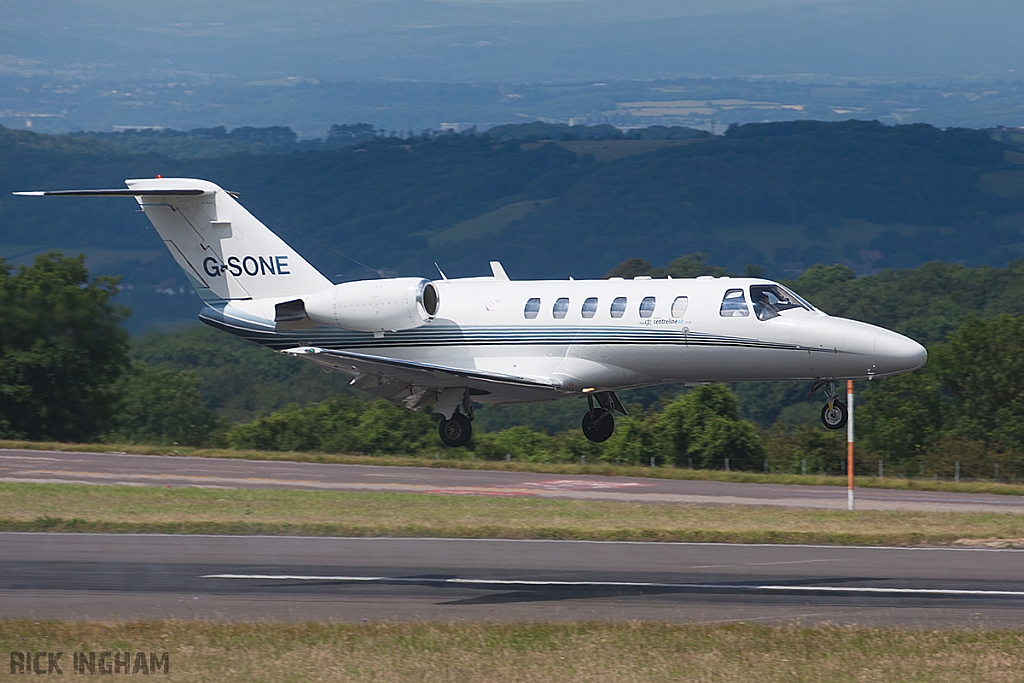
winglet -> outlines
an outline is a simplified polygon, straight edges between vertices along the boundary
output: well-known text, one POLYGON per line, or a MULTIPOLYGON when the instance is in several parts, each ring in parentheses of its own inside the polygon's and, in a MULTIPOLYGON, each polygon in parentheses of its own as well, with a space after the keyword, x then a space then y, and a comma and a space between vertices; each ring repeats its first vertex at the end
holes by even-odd
POLYGON ((510 281, 510 278, 509 278, 500 262, 491 260, 490 265, 494 279, 497 281, 510 281))

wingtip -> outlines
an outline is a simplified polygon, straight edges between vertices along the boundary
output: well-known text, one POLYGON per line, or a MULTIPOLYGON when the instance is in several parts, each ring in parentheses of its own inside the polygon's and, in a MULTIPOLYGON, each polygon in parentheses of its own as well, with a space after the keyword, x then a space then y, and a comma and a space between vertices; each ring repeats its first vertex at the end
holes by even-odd
POLYGON ((46 193, 43 191, 19 191, 17 192, 12 192, 13 195, 22 196, 45 196, 46 193))

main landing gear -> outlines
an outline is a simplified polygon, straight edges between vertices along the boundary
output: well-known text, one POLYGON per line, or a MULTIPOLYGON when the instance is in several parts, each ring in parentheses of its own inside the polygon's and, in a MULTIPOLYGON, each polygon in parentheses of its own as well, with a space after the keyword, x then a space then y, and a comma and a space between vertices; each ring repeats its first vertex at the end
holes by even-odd
POLYGON ((466 444, 469 440, 472 434, 472 425, 470 419, 461 413, 457 412, 453 414, 451 419, 446 419, 442 416, 439 425, 439 435, 443 443, 450 447, 460 447, 466 444))
POLYGON ((831 430, 838 430, 843 428, 847 425, 848 419, 848 411, 846 406, 843 402, 839 400, 836 392, 834 380, 818 380, 812 389, 812 393, 816 393, 817 389, 825 388, 825 391, 827 400, 821 411, 821 420, 825 427, 831 430))
POLYGON ((587 393, 589 408, 588 412, 584 414, 582 421, 582 430, 587 439, 596 443, 604 442, 612 436, 615 427, 613 413, 616 410, 626 415, 625 410, 614 392, 608 392, 587 393), (595 397, 597 401, 597 407, 595 407, 595 397))
MULTIPOLYGON (((455 397, 451 399, 453 403, 457 400, 450 418, 445 418, 443 413, 438 425, 439 436, 445 445, 451 447, 462 447, 471 439, 473 414, 472 403, 468 391, 463 391, 461 396, 454 392, 449 393, 455 397)), ((442 394, 442 399, 446 398, 442 394)))

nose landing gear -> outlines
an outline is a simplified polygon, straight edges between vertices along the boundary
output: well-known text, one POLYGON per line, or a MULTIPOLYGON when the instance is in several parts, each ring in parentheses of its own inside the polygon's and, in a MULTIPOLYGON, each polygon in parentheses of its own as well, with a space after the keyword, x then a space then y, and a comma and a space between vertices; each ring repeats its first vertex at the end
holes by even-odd
POLYGON ((821 419, 824 426, 831 430, 839 430, 846 426, 848 419, 848 411, 846 405, 839 400, 836 392, 834 380, 820 380, 813 385, 812 394, 824 386, 827 400, 821 411, 821 419))
POLYGON ((582 430, 587 439, 596 443, 604 442, 612 436, 615 427, 613 413, 616 410, 626 415, 624 408, 614 392, 608 392, 587 393, 589 409, 584 415, 582 421, 582 430), (595 396, 599 407, 595 407, 595 396))
POLYGON ((837 399, 832 399, 822 407, 821 418, 823 423, 828 429, 835 430, 839 430, 846 426, 848 419, 848 412, 845 404, 837 399))

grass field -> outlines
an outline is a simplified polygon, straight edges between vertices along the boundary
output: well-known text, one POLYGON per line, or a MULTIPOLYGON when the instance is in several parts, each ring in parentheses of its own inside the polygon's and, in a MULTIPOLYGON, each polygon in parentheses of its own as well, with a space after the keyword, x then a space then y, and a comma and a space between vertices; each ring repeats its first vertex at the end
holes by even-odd
MULTIPOLYGON (((434 459, 430 457, 359 455, 308 452, 217 449, 203 449, 173 446, 155 446, 132 444, 79 444, 0 440, 0 449, 15 449, 84 452, 103 452, 257 460, 438 468, 451 469, 508 471, 553 474, 572 474, 747 483, 828 486, 847 486, 847 479, 841 476, 783 474, 765 474, 757 472, 733 472, 665 467, 617 466, 605 463, 584 465, 472 460, 460 450, 457 458, 434 459)), ((935 479, 908 479, 891 477, 857 476, 856 487, 904 490, 941 491, 1024 496, 1024 484, 982 480, 957 482, 935 479)))
MULTIPOLYGON (((206 622, 68 623, 0 620, 0 648, 6 661, 10 652, 64 652, 60 662, 65 676, 72 676, 73 652, 125 652, 168 652, 168 674, 158 680, 229 683, 237 681, 416 681, 421 683, 550 682, 600 681, 604 683, 690 681, 731 683, 920 681, 928 683, 978 681, 993 683, 1024 681, 1024 633, 1016 631, 914 631, 905 629, 734 625, 684 626, 648 623, 476 624, 218 624, 206 622)), ((9 675, 8 661, 2 662, 0 680, 21 680, 24 675, 9 675)))
POLYGON ((335 492, 258 489, 214 489, 0 483, 0 531, 58 531, 136 533, 288 534, 293 535, 604 540, 883 545, 937 545, 986 543, 996 546, 1024 546, 1024 515, 983 513, 948 513, 892 511, 835 511, 739 506, 711 506, 367 492, 335 492))

